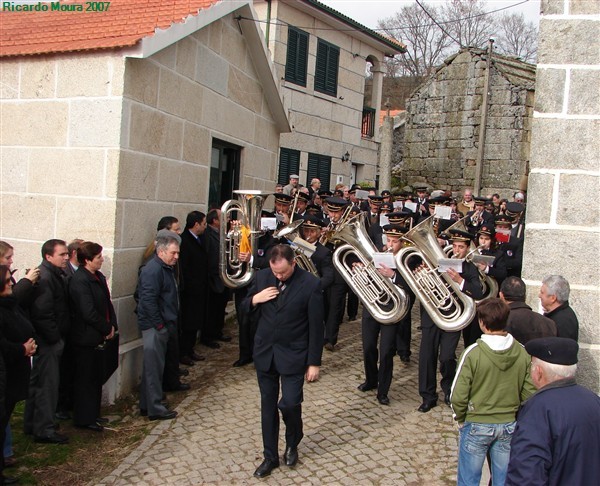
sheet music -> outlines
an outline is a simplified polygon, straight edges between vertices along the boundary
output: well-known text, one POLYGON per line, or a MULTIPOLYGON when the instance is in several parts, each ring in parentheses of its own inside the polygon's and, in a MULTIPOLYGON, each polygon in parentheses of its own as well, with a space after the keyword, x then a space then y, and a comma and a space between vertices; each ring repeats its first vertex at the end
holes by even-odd
POLYGON ((261 217, 261 230, 265 231, 272 230, 276 230, 277 226, 277 219, 275 218, 267 218, 263 217, 262 219, 261 217))
POLYGON ((434 211, 434 217, 436 217, 442 219, 449 220, 451 219, 452 209, 450 206, 444 206, 436 205, 434 211))
POLYGON ((364 200, 368 199, 369 193, 368 191, 364 190, 358 190, 357 188, 355 196, 357 199, 364 200))
POLYGON ((462 273, 462 264, 465 259, 451 259, 442 258, 438 260, 439 264, 438 271, 440 273, 447 273, 448 269, 452 269, 459 273, 462 273))
POLYGON ((404 205, 404 207, 411 210, 411 211, 416 213, 417 212, 418 204, 413 202, 405 202, 404 205))
POLYGON ((376 268, 382 268, 381 264, 383 263, 385 265, 389 268, 396 269, 396 264, 393 253, 389 252, 374 252, 373 255, 373 262, 376 268))
POLYGON ((381 227, 383 227, 386 225, 390 224, 388 216, 385 214, 380 214, 379 221, 381 227))
POLYGON ((476 264, 481 263, 486 264, 484 265, 491 266, 495 260, 495 256, 491 255, 483 255, 476 253, 475 252, 472 256, 472 262, 476 264))
POLYGON ((394 200, 393 205, 394 210, 401 210, 403 207, 403 201, 395 201, 394 200))

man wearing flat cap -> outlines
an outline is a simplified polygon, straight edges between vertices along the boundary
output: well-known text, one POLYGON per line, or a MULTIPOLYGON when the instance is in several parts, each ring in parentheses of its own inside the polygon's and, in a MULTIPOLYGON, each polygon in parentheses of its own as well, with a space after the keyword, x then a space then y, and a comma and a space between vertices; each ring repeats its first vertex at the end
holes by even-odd
POLYGON ((597 484, 600 477, 600 397, 589 390, 576 384, 575 378, 578 348, 577 342, 569 338, 547 337, 529 341, 524 348, 532 356, 531 371, 532 381, 538 390, 524 405, 517 417, 517 424, 511 443, 511 450, 506 485, 588 485, 597 484))
POLYGON ((283 187, 283 193, 287 195, 291 195, 292 190, 296 188, 298 188, 299 180, 299 175, 297 174, 291 174, 289 177, 289 183, 283 187))

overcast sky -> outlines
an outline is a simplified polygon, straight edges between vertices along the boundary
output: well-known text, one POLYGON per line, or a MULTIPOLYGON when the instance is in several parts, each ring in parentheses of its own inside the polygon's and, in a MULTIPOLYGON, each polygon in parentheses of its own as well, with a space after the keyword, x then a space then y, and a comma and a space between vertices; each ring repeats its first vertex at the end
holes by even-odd
MULTIPOLYGON (((413 0, 319 0, 323 3, 333 8, 368 27, 373 28, 377 28, 377 21, 390 16, 405 5, 409 5, 416 2, 413 0)), ((487 10, 489 11, 521 3, 520 5, 504 10, 499 13, 510 12, 522 12, 528 21, 533 21, 537 26, 539 23, 540 0, 527 0, 522 4, 523 0, 515 0, 511 1, 501 0, 486 0, 487 10)), ((446 0, 423 0, 423 5, 434 5, 438 6, 444 4, 446 0)))

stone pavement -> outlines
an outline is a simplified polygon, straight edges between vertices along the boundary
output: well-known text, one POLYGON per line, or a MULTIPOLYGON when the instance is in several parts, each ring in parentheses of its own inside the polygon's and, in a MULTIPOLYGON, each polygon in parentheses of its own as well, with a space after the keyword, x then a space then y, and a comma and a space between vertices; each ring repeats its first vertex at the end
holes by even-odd
MULTIPOLYGON (((216 351, 201 349, 208 359, 190 369, 191 378, 199 373, 201 385, 190 391, 177 408, 179 415, 175 420, 156 423, 144 441, 108 476, 101 481, 100 485, 159 485, 166 484, 189 485, 212 484, 327 484, 436 485, 453 484, 456 480, 457 430, 452 420, 450 409, 443 404, 424 414, 415 411, 421 402, 417 389, 418 319, 418 305, 413 310, 413 329, 412 362, 406 366, 395 358, 394 378, 390 391, 391 406, 382 406, 376 401, 375 391, 363 393, 355 388, 364 380, 359 320, 343 323, 340 332, 339 350, 332 353, 324 350, 320 381, 305 385, 303 411, 305 436, 299 447, 300 461, 293 470, 283 465, 264 480, 253 478, 252 474, 262 459, 262 445, 260 427, 259 394, 253 365, 232 369, 231 364, 237 357, 237 339, 216 351)), ((284 448, 284 428, 282 423, 280 451, 284 448)))

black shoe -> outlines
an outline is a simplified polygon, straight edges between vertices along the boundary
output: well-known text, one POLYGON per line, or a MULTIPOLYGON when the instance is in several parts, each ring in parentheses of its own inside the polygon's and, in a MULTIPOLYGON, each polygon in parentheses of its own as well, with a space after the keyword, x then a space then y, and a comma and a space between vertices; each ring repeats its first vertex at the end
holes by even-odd
POLYGON ((241 367, 247 364, 252 363, 253 359, 251 358, 246 358, 244 359, 239 359, 233 363, 233 367, 241 367))
POLYGON ((274 461, 270 459, 265 459, 258 467, 255 471, 253 475, 258 478, 263 478, 269 476, 274 469, 279 467, 279 461, 274 461))
POLYGON ((0 484, 6 485, 9 484, 17 484, 19 481, 19 479, 15 477, 11 477, 5 476, 2 478, 0 478, 0 484))
POLYGON ((362 383, 363 384, 358 385, 357 389, 363 392, 366 392, 377 388, 377 385, 373 385, 366 382, 362 383))
POLYGON ((430 411, 433 408, 437 406, 437 402, 438 401, 435 400, 431 401, 425 401, 421 404, 417 410, 422 413, 426 413, 430 411))
POLYGON ((232 337, 227 335, 222 335, 216 339, 219 341, 224 342, 230 342, 232 339, 232 337))
POLYGON ((450 395, 450 393, 448 393, 444 395, 444 403, 448 406, 452 405, 451 404, 450 395))
POLYGON ((34 441, 38 443, 59 444, 65 444, 69 442, 69 438, 66 436, 55 432, 50 435, 46 436, 35 436, 34 441))
POLYGON ((390 401, 387 395, 378 395, 377 398, 378 402, 382 405, 389 405, 390 403, 390 401))
POLYGON ((94 423, 95 424, 81 425, 76 425, 77 428, 84 429, 96 432, 103 432, 104 428, 102 425, 94 423))
POLYGON ((179 369, 177 372, 178 375, 181 376, 187 376, 189 375, 189 371, 186 369, 179 369))
POLYGON ((400 358, 401 362, 406 363, 410 363, 410 356, 409 356, 403 355, 405 356, 400 356, 400 358))
POLYGON ((175 411, 168 411, 160 415, 153 415, 148 417, 150 421, 161 420, 168 420, 173 419, 177 416, 177 412, 175 411))
POLYGON ((180 363, 188 366, 192 366, 195 364, 193 360, 188 356, 182 356, 179 361, 180 363))
POLYGON ((355 315, 353 316, 349 316, 348 319, 349 321, 353 321, 357 319, 357 316, 355 315))
POLYGON ((204 356, 197 354, 193 350, 189 356, 193 361, 204 361, 206 358, 204 356))
POLYGON ((298 460, 298 452, 296 447, 286 447, 283 457, 285 464, 289 467, 293 467, 297 464, 298 460))
POLYGON ((109 423, 109 419, 105 417, 99 417, 94 421, 98 424, 107 424, 109 423))
POLYGON ((329 351, 333 352, 335 349, 335 345, 331 343, 327 342, 329 343, 325 343, 324 348, 329 351))
POLYGON ((171 392, 186 391, 190 389, 191 387, 188 383, 180 383, 172 387, 167 387, 163 389, 166 391, 171 392))
POLYGON ((55 414, 55 418, 58 420, 67 420, 71 419, 71 415, 66 411, 57 411, 55 414))
POLYGON ((221 347, 219 343, 215 341, 206 341, 200 343, 203 344, 203 345, 212 349, 218 349, 221 347))

